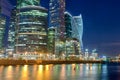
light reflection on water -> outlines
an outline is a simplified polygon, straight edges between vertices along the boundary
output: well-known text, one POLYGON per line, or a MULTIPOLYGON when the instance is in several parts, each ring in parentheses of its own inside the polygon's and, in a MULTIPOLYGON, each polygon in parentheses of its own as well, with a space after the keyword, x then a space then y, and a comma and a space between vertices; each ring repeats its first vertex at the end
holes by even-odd
POLYGON ((24 65, 8 66, 0 66, 0 80, 111 80, 108 78, 111 73, 114 74, 108 70, 112 68, 113 71, 113 69, 117 71, 119 68, 114 66, 107 68, 109 67, 105 64, 66 64, 56 65, 51 64, 47 65, 24 65), (114 67, 115 67, 114 69, 113 67, 114 67))
POLYGON ((43 80, 43 65, 38 65, 38 68, 36 76, 36 80, 40 80, 39 79, 43 80))
POLYGON ((20 80, 29 80, 29 76, 28 78, 29 74, 28 65, 24 65, 23 67, 22 65, 22 68, 20 80))

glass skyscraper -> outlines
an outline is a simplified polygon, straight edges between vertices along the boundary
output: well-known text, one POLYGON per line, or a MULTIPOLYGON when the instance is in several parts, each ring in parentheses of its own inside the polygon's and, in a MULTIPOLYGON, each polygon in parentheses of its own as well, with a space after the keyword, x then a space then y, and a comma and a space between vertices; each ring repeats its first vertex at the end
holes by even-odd
POLYGON ((55 27, 56 28, 59 35, 59 37, 62 41, 65 37, 65 33, 64 35, 65 31, 65 26, 64 19, 65 5, 65 1, 63 0, 50 0, 49 7, 49 14, 50 22, 49 26, 51 27, 55 27))
POLYGON ((71 14, 68 12, 63 13, 65 14, 65 23, 66 37, 65 48, 66 56, 68 56, 74 54, 75 52, 72 39, 72 19, 73 19, 71 14))
POLYGON ((15 53, 15 27, 17 26, 16 22, 17 24, 17 17, 16 19, 17 15, 16 17, 17 10, 16 7, 11 10, 10 24, 8 32, 8 41, 7 52, 8 54, 15 53))
MULTIPOLYGON (((48 10, 43 7, 39 6, 39 0, 17 0, 17 4, 16 8, 17 6, 16 13, 16 18, 12 23, 16 26, 13 26, 14 28, 15 33, 12 34, 15 35, 15 39, 13 39, 14 41, 15 46, 14 48, 14 52, 18 54, 33 54, 46 53, 47 49, 47 14, 48 16, 47 11, 48 10), (15 25, 14 23, 15 20, 15 25)), ((10 34, 9 37, 11 37, 12 38, 10 34)), ((13 16, 14 18, 14 15, 13 16)))
POLYGON ((69 12, 65 12, 65 27, 66 35, 66 39, 72 38, 72 19, 73 19, 71 14, 69 12))
POLYGON ((60 44, 64 42, 61 42, 65 40, 65 24, 64 19, 65 5, 65 1, 63 0, 50 0, 49 5, 49 31, 51 32, 48 32, 48 36, 50 37, 48 37, 51 41, 48 42, 48 48, 53 47, 51 48, 52 50, 51 49, 52 52, 50 53, 57 54, 57 55, 62 52, 62 50, 60 46, 63 44, 60 44))
POLYGON ((82 42, 82 37, 83 25, 82 27, 83 23, 82 25, 82 19, 81 15, 79 16, 72 16, 69 12, 65 12, 65 21, 66 35, 66 44, 65 42, 66 48, 66 55, 68 56, 73 54, 76 55, 80 55, 82 46, 81 44, 82 42))
POLYGON ((73 24, 72 31, 72 37, 77 39, 79 41, 80 45, 80 48, 82 51, 83 47, 82 37, 83 35, 83 25, 82 16, 80 15, 78 16, 73 16, 72 26, 73 24))
POLYGON ((4 53, 4 45, 5 33, 5 29, 6 17, 1 14, 1 8, 2 8, 0 4, 0 54, 3 53, 4 53))

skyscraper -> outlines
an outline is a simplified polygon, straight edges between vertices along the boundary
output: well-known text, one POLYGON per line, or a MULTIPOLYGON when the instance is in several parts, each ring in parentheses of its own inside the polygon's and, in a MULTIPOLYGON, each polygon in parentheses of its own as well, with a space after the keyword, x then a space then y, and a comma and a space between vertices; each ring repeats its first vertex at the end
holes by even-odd
POLYGON ((83 35, 83 25, 82 16, 80 15, 78 16, 73 16, 72 26, 73 24, 72 31, 72 37, 78 39, 78 40, 80 44, 80 48, 82 51, 83 47, 82 37, 83 35))
POLYGON ((65 14, 65 25, 66 37, 65 48, 66 56, 72 55, 74 52, 75 54, 74 49, 72 39, 72 19, 73 19, 72 15, 68 12, 63 13, 65 14))
POLYGON ((65 5, 65 1, 63 0, 50 0, 49 7, 49 14, 50 22, 49 26, 52 27, 58 28, 57 29, 58 34, 59 32, 59 37, 60 39, 64 39, 65 38, 64 34, 65 36, 64 32, 65 34, 65 26, 64 19, 65 5))
POLYGON ((66 37, 67 39, 72 38, 72 19, 73 19, 71 14, 69 12, 65 12, 65 25, 66 37))
POLYGON ((47 50, 47 9, 46 9, 43 7, 39 6, 39 0, 17 0, 17 10, 16 17, 17 21, 16 19, 15 34, 15 52, 18 54, 34 54, 45 53, 47 50))
POLYGON ((10 23, 8 31, 8 41, 7 52, 8 54, 15 53, 15 28, 17 25, 16 26, 17 21, 17 17, 16 19, 17 15, 16 17, 17 10, 15 6, 11 11, 10 23))
POLYGON ((4 42, 5 36, 4 38, 5 34, 5 29, 6 17, 1 14, 1 8, 2 8, 0 4, 0 54, 3 53, 4 53, 4 42))
POLYGON ((60 42, 65 40, 65 24, 64 19, 65 5, 65 1, 63 0, 50 0, 49 7, 49 27, 50 33, 53 33, 53 37, 52 35, 51 40, 53 40, 52 43, 50 41, 49 44, 50 46, 48 47, 53 47, 53 52, 51 53, 55 54, 58 54, 62 52, 62 50, 60 50, 60 45, 58 44, 63 42, 60 42), (52 31, 54 32, 51 32, 52 31))
POLYGON ((81 49, 82 51, 82 38, 83 26, 81 14, 80 16, 72 16, 69 12, 65 12, 65 21, 66 35, 66 54, 67 56, 72 54, 76 55, 80 55, 82 53, 81 49))

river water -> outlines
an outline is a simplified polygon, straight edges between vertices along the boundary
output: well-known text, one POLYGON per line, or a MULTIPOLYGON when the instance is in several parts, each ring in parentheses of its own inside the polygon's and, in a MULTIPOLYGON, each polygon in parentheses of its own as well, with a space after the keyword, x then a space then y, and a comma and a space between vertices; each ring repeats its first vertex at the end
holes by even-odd
POLYGON ((109 65, 105 64, 62 64, 56 65, 50 64, 48 65, 22 65, 10 66, 12 65, 6 66, 2 66, 1 64, 0 69, 0 80, 120 80, 120 65, 112 65, 114 64, 109 65))

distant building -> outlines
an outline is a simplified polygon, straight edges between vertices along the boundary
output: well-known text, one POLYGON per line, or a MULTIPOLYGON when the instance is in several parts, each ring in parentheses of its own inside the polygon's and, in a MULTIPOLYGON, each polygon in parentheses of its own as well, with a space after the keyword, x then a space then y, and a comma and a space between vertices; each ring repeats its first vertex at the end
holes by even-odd
POLYGON ((90 55, 89 54, 89 50, 87 49, 85 49, 85 55, 84 56, 85 60, 88 60, 90 55))
POLYGON ((98 58, 98 54, 95 48, 94 50, 93 48, 91 56, 93 60, 97 59, 98 58))
POLYGON ((33 54, 46 53, 47 49, 47 26, 48 28, 47 23, 47 9, 46 9, 43 7, 39 6, 39 1, 37 0, 17 0, 17 8, 15 30, 15 53, 20 54, 33 54))

